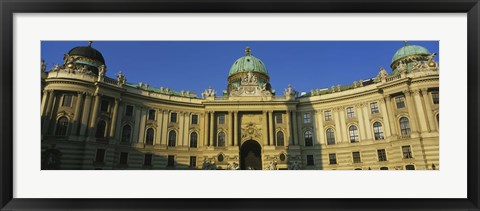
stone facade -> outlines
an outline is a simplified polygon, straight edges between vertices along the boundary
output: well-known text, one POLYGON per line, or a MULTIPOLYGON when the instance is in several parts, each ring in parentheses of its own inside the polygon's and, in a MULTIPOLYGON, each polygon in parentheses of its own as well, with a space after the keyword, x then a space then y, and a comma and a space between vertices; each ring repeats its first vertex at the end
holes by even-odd
MULTIPOLYGON (((107 69, 102 59, 92 58, 81 50, 94 50, 89 46, 73 52, 77 55, 66 55, 64 64, 47 71, 42 64, 42 99, 41 106, 42 128, 42 169, 231 169, 285 169, 352 170, 356 169, 371 170, 385 169, 394 170, 410 169, 423 170, 439 169, 439 106, 438 101, 439 81, 438 64, 433 61, 432 55, 407 55, 391 63, 394 74, 389 75, 382 67, 377 77, 345 86, 314 90, 301 97, 290 85, 281 93, 275 93, 270 87, 268 74, 264 66, 259 69, 244 69, 237 64, 229 77, 227 90, 219 96, 212 88, 205 90, 200 98, 189 92, 178 92, 165 88, 153 88, 143 83, 135 84, 127 83, 127 77, 120 72, 116 79, 105 77, 107 69)), ((261 61, 250 55, 250 48, 241 62, 253 61, 263 65, 261 61)))

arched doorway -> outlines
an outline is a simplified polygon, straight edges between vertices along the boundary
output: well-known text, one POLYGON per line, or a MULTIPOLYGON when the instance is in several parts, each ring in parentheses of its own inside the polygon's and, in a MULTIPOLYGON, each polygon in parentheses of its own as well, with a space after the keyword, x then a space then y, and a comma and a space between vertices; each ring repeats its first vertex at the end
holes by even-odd
POLYGON ((243 170, 249 169, 249 167, 254 169, 255 170, 262 170, 261 149, 261 147, 259 143, 253 140, 248 140, 242 144, 240 151, 240 168, 243 170))

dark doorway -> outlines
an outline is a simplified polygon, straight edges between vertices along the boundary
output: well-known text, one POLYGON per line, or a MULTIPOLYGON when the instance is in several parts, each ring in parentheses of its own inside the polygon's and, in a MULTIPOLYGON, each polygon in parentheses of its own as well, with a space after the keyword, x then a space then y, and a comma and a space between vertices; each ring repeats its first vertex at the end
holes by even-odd
POLYGON ((253 140, 250 140, 243 143, 240 150, 240 168, 243 170, 252 170, 250 169, 257 170, 262 170, 261 151, 261 147, 259 143, 253 140))

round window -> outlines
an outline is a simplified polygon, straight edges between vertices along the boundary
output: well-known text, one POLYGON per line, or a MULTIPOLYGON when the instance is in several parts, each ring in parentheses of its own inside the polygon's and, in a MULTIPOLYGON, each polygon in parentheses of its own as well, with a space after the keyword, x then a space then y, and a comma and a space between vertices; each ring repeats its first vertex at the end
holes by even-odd
POLYGON ((220 155, 218 155, 217 159, 220 163, 221 162, 224 160, 224 157, 221 153, 220 155))
POLYGON ((286 159, 286 158, 285 154, 281 154, 280 156, 280 160, 283 161, 287 160, 286 159))

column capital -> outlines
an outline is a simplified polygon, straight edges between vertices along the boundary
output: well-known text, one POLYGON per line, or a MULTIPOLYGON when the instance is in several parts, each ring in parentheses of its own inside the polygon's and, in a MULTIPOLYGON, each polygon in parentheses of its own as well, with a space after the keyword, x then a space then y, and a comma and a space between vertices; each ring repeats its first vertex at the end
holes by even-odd
POLYGON ((410 96, 412 92, 409 90, 404 90, 403 93, 405 96, 410 96))
POLYGON ((416 89, 412 91, 413 95, 419 95, 421 91, 420 89, 416 89))
POLYGON ((427 88, 424 88, 420 89, 421 93, 425 95, 426 94, 428 94, 428 89, 427 88))
POLYGON ((384 99, 386 100, 390 100, 391 98, 391 96, 389 95, 384 95, 384 99))

